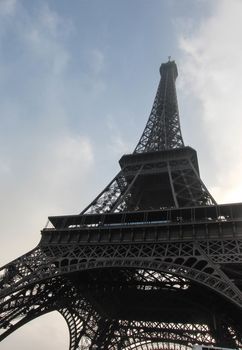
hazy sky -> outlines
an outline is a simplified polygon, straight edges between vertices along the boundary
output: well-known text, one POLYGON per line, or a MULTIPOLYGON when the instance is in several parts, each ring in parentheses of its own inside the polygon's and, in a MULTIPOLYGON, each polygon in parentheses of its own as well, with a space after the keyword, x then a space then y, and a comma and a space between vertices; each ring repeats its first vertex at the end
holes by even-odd
MULTIPOLYGON (((176 60, 179 72, 177 85, 181 122, 185 144, 194 147, 198 152, 201 176, 208 188, 219 203, 242 201, 242 0, 29 0, 0 0, 0 192, 1 266, 37 245, 40 238, 40 231, 46 223, 48 215, 74 214, 80 212, 103 188, 119 170, 118 160, 123 153, 133 152, 150 113, 159 80, 159 66, 170 55, 176 60)), ((43 350, 68 350, 68 329, 59 315, 54 313, 31 322, 9 337, 1 345, 1 350, 43 350)))

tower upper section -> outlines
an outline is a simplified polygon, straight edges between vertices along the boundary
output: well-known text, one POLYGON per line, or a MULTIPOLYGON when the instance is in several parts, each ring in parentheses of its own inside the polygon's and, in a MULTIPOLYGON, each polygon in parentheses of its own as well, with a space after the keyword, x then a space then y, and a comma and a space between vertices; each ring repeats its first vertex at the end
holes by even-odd
POLYGON ((179 115, 176 91, 175 82, 178 75, 177 67, 175 61, 168 61, 167 63, 163 63, 160 68, 160 73, 161 77, 154 103, 149 118, 142 135, 135 149, 134 153, 141 153, 158 151, 179 148, 184 147, 184 144, 180 127, 179 115))

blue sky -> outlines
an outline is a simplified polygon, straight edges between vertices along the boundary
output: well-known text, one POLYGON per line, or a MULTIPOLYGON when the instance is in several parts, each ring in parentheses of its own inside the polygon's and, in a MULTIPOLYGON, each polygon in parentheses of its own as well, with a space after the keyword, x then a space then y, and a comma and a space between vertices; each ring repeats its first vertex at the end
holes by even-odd
MULTIPOLYGON (((179 74, 177 85, 181 122, 185 144, 197 148, 202 178, 218 202, 234 202, 242 200, 242 140, 241 135, 242 115, 242 2, 238 0, 58 0, 0 0, 0 185, 1 265, 34 247, 39 241, 41 228, 45 225, 48 215, 71 214, 80 212, 103 188, 119 170, 118 160, 124 153, 133 152, 149 115, 159 81, 159 66, 170 54, 178 65, 179 74)), ((36 349, 65 350, 68 343, 68 332, 60 316, 53 314, 34 321, 11 336, 1 344, 3 350, 13 350, 17 343, 18 350, 32 349, 32 341, 36 343, 36 349)))

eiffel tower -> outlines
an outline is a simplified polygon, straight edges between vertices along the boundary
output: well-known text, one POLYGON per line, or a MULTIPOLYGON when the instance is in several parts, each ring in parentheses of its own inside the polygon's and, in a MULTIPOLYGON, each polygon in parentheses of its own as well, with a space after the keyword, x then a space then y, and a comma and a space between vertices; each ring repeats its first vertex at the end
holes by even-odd
POLYGON ((2 267, 0 285, 0 306, 1 340, 28 322, 51 311, 58 311, 66 320, 70 335, 69 349, 132 350, 166 349, 175 350, 191 349, 194 344, 242 349, 242 203, 217 205, 200 177, 196 150, 184 145, 180 127, 175 81, 178 75, 176 63, 170 60, 160 66, 161 78, 152 109, 143 133, 133 153, 122 156, 119 162, 121 170, 100 194, 79 215, 49 216, 50 225, 42 230, 40 243, 31 251, 2 267))

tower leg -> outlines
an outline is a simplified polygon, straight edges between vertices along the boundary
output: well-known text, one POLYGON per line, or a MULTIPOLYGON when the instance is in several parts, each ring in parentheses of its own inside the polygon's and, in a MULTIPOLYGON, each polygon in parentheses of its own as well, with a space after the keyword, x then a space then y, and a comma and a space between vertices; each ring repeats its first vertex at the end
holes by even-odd
MULTIPOLYGON (((80 343, 82 339, 86 340, 85 342, 89 343, 89 345, 92 343, 97 331, 97 322, 99 317, 95 311, 84 301, 82 300, 70 308, 59 309, 59 311, 65 319, 68 325, 70 336, 70 341, 69 350, 75 350, 80 349, 80 343)), ((88 345, 86 349, 90 349, 88 345)))
POLYGON ((115 320, 105 319, 99 319, 97 331, 90 349, 95 350, 93 349, 105 350, 110 349, 115 347, 111 346, 116 343, 118 339, 115 339, 114 331, 115 329, 115 320))
POLYGON ((76 310, 62 309, 64 310, 60 310, 60 312, 65 319, 69 328, 70 340, 69 350, 75 350, 77 349, 84 330, 84 323, 79 314, 74 311, 76 310))
POLYGON ((213 335, 216 341, 216 346, 228 348, 237 348, 237 345, 232 335, 229 331, 229 326, 228 324, 222 315, 215 314, 213 318, 213 335))

